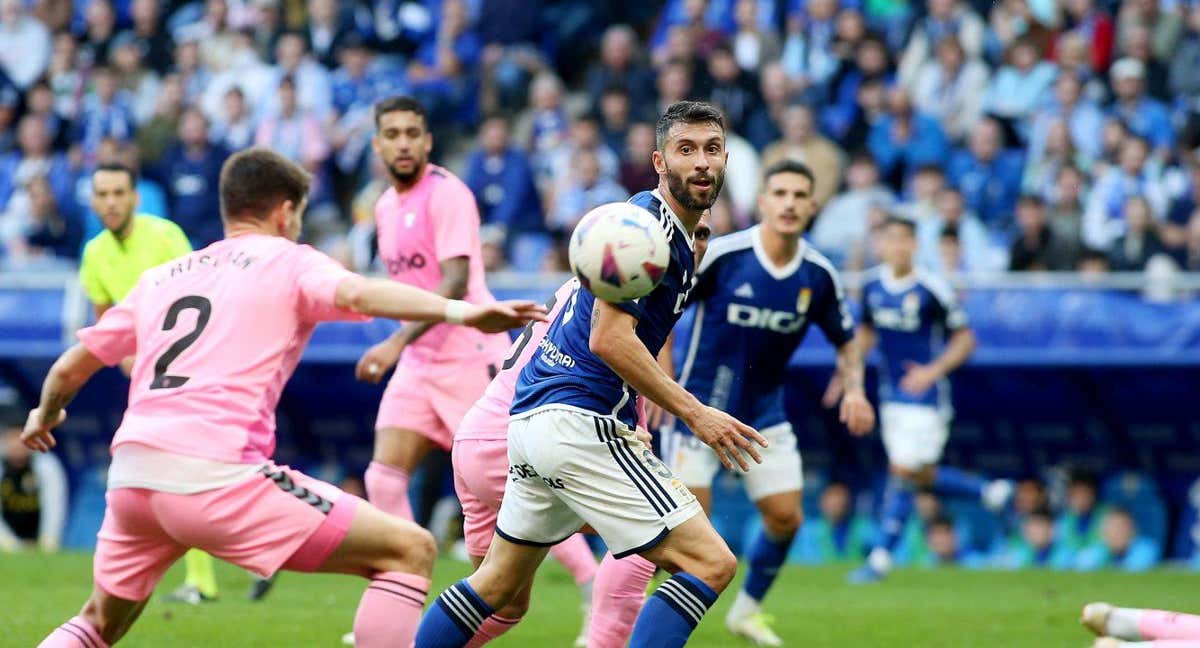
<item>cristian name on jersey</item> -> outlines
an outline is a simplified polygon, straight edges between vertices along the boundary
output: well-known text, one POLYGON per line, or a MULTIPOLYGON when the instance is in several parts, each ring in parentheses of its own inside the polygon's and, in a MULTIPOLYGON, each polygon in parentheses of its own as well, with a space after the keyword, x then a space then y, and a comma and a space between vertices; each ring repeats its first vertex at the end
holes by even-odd
POLYGON ((896 279, 890 268, 884 266, 869 270, 863 292, 862 321, 874 328, 878 337, 878 348, 882 361, 880 368, 880 396, 882 401, 934 406, 947 410, 950 406, 949 381, 943 378, 935 388, 922 395, 914 396, 900 389, 898 385, 906 370, 906 363, 928 364, 941 353, 946 339, 953 332, 967 325, 967 317, 959 305, 951 288, 941 280, 920 269, 916 269, 903 279, 896 279))
MULTIPOLYGON (((697 284, 690 297, 696 308, 691 328, 680 332, 686 353, 679 373, 680 384, 710 406, 727 412, 747 424, 762 429, 784 422, 783 388, 786 366, 794 350, 801 344, 810 325, 815 323, 834 346, 841 346, 853 338, 854 321, 846 305, 844 292, 832 264, 803 240, 793 260, 781 268, 772 264, 761 244, 760 225, 743 231, 712 240, 698 271, 697 284)), ((687 431, 681 423, 676 423, 677 429, 687 431)))
MULTIPOLYGON (((595 297, 586 289, 576 288, 519 377, 511 412, 514 420, 541 409, 573 409, 615 418, 631 427, 637 426, 636 392, 589 349, 589 342, 595 297)), ((670 262, 666 274, 653 292, 643 298, 613 305, 637 318, 636 334, 652 355, 657 355, 684 309, 688 293, 694 283, 694 255, 692 238, 656 190, 637 193, 628 202, 643 208, 655 215, 666 232, 670 247, 670 262)))

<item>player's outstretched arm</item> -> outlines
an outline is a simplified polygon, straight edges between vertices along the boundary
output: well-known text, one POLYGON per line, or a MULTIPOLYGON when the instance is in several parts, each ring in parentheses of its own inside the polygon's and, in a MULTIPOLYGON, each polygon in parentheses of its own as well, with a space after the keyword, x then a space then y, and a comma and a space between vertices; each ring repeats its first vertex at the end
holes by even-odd
POLYGON ((88 380, 105 364, 81 344, 76 344, 61 355, 51 367, 43 384, 39 405, 29 413, 21 439, 24 445, 32 450, 46 452, 57 445, 51 430, 62 423, 66 417, 65 407, 88 380))
POLYGON ((864 353, 860 341, 860 336, 857 335, 837 349, 837 379, 840 383, 843 391, 839 413, 839 419, 855 436, 867 434, 873 430, 875 423, 875 413, 865 394, 864 385, 864 353))
POLYGON ((637 318, 597 298, 593 311, 593 319, 589 341, 590 349, 627 383, 644 396, 683 420, 696 436, 715 450, 724 466, 731 469, 735 463, 744 471, 750 468, 743 454, 748 454, 757 464, 762 462, 754 443, 766 448, 768 443, 757 431, 725 413, 705 405, 681 387, 666 373, 636 334, 637 318))
POLYGON ((546 321, 546 312, 544 307, 531 301, 516 300, 480 305, 449 299, 428 291, 388 280, 354 276, 339 282, 335 298, 336 306, 371 316, 431 323, 446 322, 466 325, 491 333, 504 331, 522 326, 532 321, 546 321))
POLYGON ((954 331, 941 354, 930 363, 924 365, 913 362, 906 364, 906 372, 900 382, 900 388, 906 392, 915 396, 923 394, 933 387, 938 381, 947 376, 967 361, 973 353, 977 345, 975 333, 968 327, 964 326, 954 331))

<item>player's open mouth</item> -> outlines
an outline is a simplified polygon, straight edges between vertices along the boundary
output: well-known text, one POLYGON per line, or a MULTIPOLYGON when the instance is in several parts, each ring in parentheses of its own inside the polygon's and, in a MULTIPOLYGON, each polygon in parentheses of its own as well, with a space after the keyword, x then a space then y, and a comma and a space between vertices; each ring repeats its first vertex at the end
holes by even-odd
POLYGON ((711 179, 704 179, 702 180, 691 180, 690 183, 698 188, 707 190, 707 189, 711 188, 713 183, 711 179))

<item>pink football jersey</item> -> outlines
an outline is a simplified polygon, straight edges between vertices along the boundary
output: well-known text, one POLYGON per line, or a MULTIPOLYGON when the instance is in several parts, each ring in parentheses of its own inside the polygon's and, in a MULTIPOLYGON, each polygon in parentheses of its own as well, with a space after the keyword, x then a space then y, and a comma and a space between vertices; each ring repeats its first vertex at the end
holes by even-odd
POLYGON ((513 343, 499 373, 490 382, 484 394, 472 408, 474 414, 484 414, 484 416, 469 415, 463 420, 472 421, 486 420, 487 426, 473 425, 460 427, 456 432, 455 439, 469 439, 492 440, 506 439, 510 411, 515 393, 515 387, 521 372, 545 336, 551 324, 569 300, 570 296, 579 284, 576 279, 571 279, 560 287, 547 304, 550 310, 546 322, 534 322, 527 326, 513 343))
POLYGON ((105 313, 98 323, 77 333, 82 345, 109 366, 135 353, 127 410, 112 445, 134 442, 170 452, 231 463, 256 463, 269 459, 275 447, 275 410, 284 385, 292 374, 318 321, 368 319, 334 305, 338 283, 353 275, 323 253, 280 237, 242 234, 146 271, 126 299, 105 313))
MULTIPOLYGON (((442 279, 439 262, 458 257, 467 257, 469 261, 469 284, 464 300, 476 304, 490 303, 495 300, 486 286, 479 231, 480 220, 474 196, 469 188, 458 178, 443 168, 429 163, 417 183, 402 194, 391 187, 378 199, 375 210, 379 255, 392 279, 428 290, 435 291, 442 279)), ((432 362, 475 356, 490 346, 485 334, 470 328, 440 324, 433 327, 403 351, 409 359, 432 362)))

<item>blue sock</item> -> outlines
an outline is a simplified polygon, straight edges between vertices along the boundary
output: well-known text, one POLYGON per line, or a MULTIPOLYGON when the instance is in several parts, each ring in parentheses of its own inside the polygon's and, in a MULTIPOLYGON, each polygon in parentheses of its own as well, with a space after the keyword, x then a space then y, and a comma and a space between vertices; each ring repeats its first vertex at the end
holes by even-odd
POLYGON ((894 476, 890 476, 886 485, 882 503, 881 546, 889 552, 893 552, 902 535, 908 518, 913 507, 914 497, 913 485, 911 481, 894 476))
POLYGON ((977 475, 952 467, 940 466, 935 469, 933 486, 936 491, 947 495, 980 499, 983 490, 988 482, 977 475))
POLYGON ((782 565, 785 561, 793 538, 792 536, 782 539, 772 538, 764 527, 758 535, 748 555, 749 565, 748 573, 743 586, 743 591, 756 601, 762 601, 766 593, 773 583, 782 565))
POLYGON ((475 634, 479 627, 494 611, 487 605, 470 586, 465 578, 443 592, 429 608, 422 619, 414 641, 414 648, 463 648, 475 634))
POLYGON ((647 600, 636 621, 628 644, 628 648, 677 648, 685 645, 690 635, 703 616, 716 601, 718 594, 697 578, 684 572, 679 572, 661 584, 647 600))

